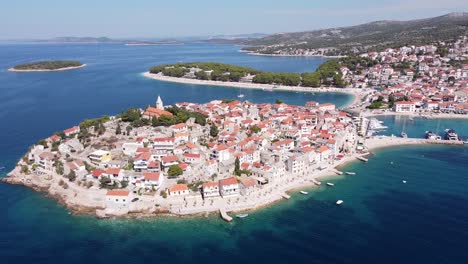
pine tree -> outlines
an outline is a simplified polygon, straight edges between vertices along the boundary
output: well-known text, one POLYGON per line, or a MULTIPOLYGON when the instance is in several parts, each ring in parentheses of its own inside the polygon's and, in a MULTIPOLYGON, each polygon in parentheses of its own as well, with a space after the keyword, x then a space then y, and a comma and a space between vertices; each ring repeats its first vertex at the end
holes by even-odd
POLYGON ((240 165, 240 161, 238 157, 236 157, 235 162, 234 175, 239 176, 241 175, 240 165))
POLYGON ((120 121, 117 125, 116 130, 116 135, 120 135, 121 134, 121 130, 120 121))
POLYGON ((210 128, 210 134, 212 137, 216 137, 217 136, 219 132, 217 126, 213 124, 210 128))

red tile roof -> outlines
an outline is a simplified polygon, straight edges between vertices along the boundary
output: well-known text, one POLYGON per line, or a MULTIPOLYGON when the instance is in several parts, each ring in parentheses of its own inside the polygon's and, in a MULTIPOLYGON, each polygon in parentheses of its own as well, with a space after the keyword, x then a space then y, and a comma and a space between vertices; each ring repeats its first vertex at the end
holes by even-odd
POLYGON ((108 196, 127 196, 129 195, 129 191, 125 190, 108 190, 106 194, 108 196))
POLYGON ((160 177, 160 173, 154 172, 146 172, 142 174, 144 175, 143 176, 145 180, 153 180, 158 181, 160 177))
POLYGON ((238 184, 237 179, 236 177, 231 177, 223 179, 222 179, 219 181, 221 185, 233 185, 238 184))

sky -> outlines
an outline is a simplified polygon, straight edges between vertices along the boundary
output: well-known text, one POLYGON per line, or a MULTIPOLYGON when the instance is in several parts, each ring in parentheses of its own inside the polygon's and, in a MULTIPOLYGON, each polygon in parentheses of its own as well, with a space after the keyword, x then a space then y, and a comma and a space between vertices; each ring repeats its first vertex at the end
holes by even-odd
POLYGON ((3 0, 0 9, 0 39, 19 39, 50 38, 64 36, 105 36, 115 38, 169 38, 195 36, 227 35, 251 33, 272 33, 302 31, 341 26, 349 26, 379 20, 405 20, 437 16, 452 12, 468 12, 468 0, 462 0, 351 0, 221 0, 54 0, 3 0))

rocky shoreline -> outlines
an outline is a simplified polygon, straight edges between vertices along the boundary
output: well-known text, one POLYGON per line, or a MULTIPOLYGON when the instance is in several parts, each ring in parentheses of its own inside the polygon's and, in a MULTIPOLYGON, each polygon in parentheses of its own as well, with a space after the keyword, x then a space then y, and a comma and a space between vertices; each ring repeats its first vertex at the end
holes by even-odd
MULTIPOLYGON (((105 218, 123 218, 128 219, 149 218, 158 216, 181 217, 190 217, 205 216, 214 213, 218 213, 218 210, 211 210, 206 207, 206 211, 182 212, 177 213, 165 207, 152 206, 136 209, 130 209, 124 212, 112 212, 106 210, 104 199, 98 199, 96 194, 100 192, 100 196, 104 197, 105 190, 97 189, 85 189, 72 182, 67 182, 67 187, 60 186, 54 177, 36 177, 32 174, 27 175, 20 172, 20 162, 16 168, 0 181, 5 183, 25 186, 42 193, 55 200, 76 215, 90 215, 100 219, 105 218)), ((284 187, 284 194, 298 191, 305 188, 317 187, 314 183, 317 179, 321 179, 333 176, 337 174, 338 170, 346 166, 349 162, 356 161, 357 158, 366 157, 372 153, 369 152, 359 154, 355 154, 344 158, 323 171, 316 171, 306 178, 296 181, 284 187)), ((389 137, 377 137, 367 139, 365 143, 368 151, 384 148, 408 145, 433 144, 445 144, 443 142, 420 139, 389 137)), ((283 195, 279 195, 271 194, 271 198, 256 202, 253 206, 245 206, 236 210, 227 210, 231 213, 249 212, 258 210, 269 206, 285 199, 283 195)), ((446 144, 450 143, 455 144, 454 142, 447 142, 446 144)))

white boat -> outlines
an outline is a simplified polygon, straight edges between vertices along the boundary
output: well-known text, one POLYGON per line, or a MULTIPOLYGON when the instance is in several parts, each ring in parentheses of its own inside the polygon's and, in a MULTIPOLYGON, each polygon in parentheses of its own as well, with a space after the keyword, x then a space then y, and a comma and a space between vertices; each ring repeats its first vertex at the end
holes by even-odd
POLYGON ((454 131, 456 130, 450 129, 446 129, 445 132, 446 132, 445 137, 446 140, 458 141, 459 139, 459 138, 456 132, 454 131))
POLYGON ((341 205, 343 202, 343 200, 339 200, 336 202, 337 205, 341 205))
POLYGON ((401 181, 406 184, 408 182, 405 180, 401 181))
POLYGON ((383 122, 375 118, 371 118, 369 121, 369 129, 372 130, 384 130, 388 128, 388 127, 383 125, 383 122))
POLYGON ((350 175, 356 175, 356 173, 354 172, 345 172, 345 174, 350 175))
POLYGON ((329 182, 325 183, 329 186, 334 186, 334 184, 329 182))
POLYGON ((237 214, 236 217, 239 218, 244 218, 248 216, 248 214, 237 214))
POLYGON ((239 93, 238 98, 242 98, 246 96, 244 94, 240 94, 239 93))
POLYGON ((406 133, 404 132, 402 132, 401 135, 402 138, 407 138, 408 137, 406 133))
POLYGON ((306 195, 309 193, 305 191, 300 191, 301 194, 306 195))

